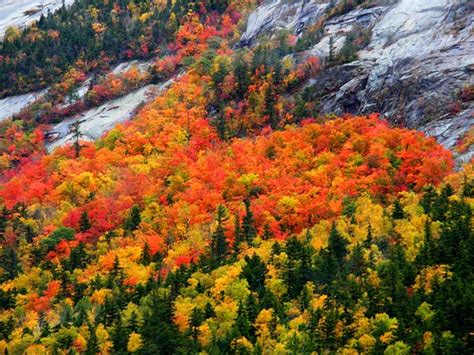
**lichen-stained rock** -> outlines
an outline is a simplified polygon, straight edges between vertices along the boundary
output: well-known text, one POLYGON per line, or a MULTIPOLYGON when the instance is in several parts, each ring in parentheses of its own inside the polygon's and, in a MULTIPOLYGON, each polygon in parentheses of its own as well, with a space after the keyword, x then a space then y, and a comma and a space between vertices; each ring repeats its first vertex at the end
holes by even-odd
MULTIPOLYGON (((342 48, 348 33, 357 29, 372 30, 372 35, 367 46, 358 52, 358 60, 347 64, 337 65, 323 71, 310 84, 320 104, 321 113, 332 113, 341 114, 345 112, 360 114, 379 112, 392 123, 419 129, 437 138, 440 143, 452 149, 460 138, 474 123, 474 102, 464 101, 459 109, 453 110, 453 105, 459 102, 458 95, 459 91, 474 84, 474 6, 472 2, 460 0, 401 0, 397 1, 379 1, 375 7, 358 7, 342 15, 331 18, 324 23, 323 35, 310 51, 293 55, 297 57, 312 55, 324 58, 329 56, 329 38, 332 37, 334 49, 336 53, 342 48)), ((294 26, 304 13, 307 25, 323 17, 337 1, 305 1, 278 0, 261 6, 250 16, 247 29, 242 38, 243 44, 256 43, 260 34, 269 33, 283 27, 295 30, 294 26), (306 10, 310 4, 315 12, 311 15, 306 10), (281 24, 287 19, 286 25, 281 24)), ((472 154, 468 152, 458 159, 466 160, 472 154)))
POLYGON ((83 139, 92 141, 99 138, 106 132, 111 129, 116 125, 131 119, 140 106, 150 101, 154 98, 163 90, 167 89, 174 81, 174 78, 160 85, 148 85, 117 99, 111 100, 100 106, 96 107, 64 120, 52 128, 48 134, 52 139, 46 145, 47 150, 50 151, 57 147, 70 143, 73 137, 70 131, 70 127, 73 122, 81 121, 80 130, 83 139))
POLYGON ((334 48, 335 52, 339 52, 344 45, 347 34, 358 29, 370 29, 378 22, 386 11, 388 7, 375 7, 367 9, 358 8, 344 15, 336 17, 327 21, 324 26, 324 35, 321 39, 310 51, 311 55, 315 55, 323 58, 329 56, 330 39, 332 36, 334 43, 334 48))
MULTIPOLYGON (((2 0, 0 3, 0 39, 2 39, 6 31, 10 27, 18 27, 22 28, 34 21, 40 18, 41 14, 46 15, 50 11, 52 12, 58 9, 62 6, 63 2, 62 0, 2 0)), ((73 3, 73 0, 65 0, 64 3, 67 6, 73 3)))
POLYGON ((41 91, 28 93, 26 94, 12 96, 0 99, 0 122, 20 112, 21 110, 29 105, 36 100, 43 96, 47 91, 47 89, 41 91))
POLYGON ((312 24, 322 16, 330 6, 330 1, 304 0, 300 1, 284 0, 277 0, 258 7, 249 17, 246 30, 241 38, 241 44, 245 45, 249 45, 255 40, 257 36, 267 31, 272 32, 278 29, 286 28, 291 31, 298 32, 302 31, 307 24, 312 24))

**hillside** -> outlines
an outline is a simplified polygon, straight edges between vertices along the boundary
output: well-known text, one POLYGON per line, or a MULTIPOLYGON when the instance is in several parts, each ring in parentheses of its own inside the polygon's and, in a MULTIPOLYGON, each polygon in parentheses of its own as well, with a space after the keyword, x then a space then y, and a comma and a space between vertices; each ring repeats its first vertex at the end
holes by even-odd
POLYGON ((473 8, 469 2, 433 1, 223 1, 116 1, 78 0, 56 6, 57 12, 25 12, 19 2, 10 16, 0 16, 4 39, 0 47, 0 197, 0 354, 86 353, 189 354, 412 354, 471 354, 474 348, 474 276, 472 210, 474 203, 472 41, 473 8))

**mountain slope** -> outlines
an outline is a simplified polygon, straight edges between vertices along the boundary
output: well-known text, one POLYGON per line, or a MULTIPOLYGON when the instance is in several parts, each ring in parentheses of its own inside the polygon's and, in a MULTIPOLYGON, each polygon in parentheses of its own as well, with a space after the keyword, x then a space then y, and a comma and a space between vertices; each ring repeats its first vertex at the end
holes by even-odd
MULTIPOLYGON (((384 78, 388 84, 405 59, 371 82, 372 69, 385 66, 386 48, 416 43, 419 35, 441 25, 437 16, 410 22, 408 3, 353 1, 273 1, 260 5, 253 1, 204 0, 200 2, 177 1, 79 0, 2 42, 0 74, 10 81, 0 83, 4 95, 47 86, 47 93, 0 123, 0 354, 333 354, 469 354, 473 353, 474 242, 472 210, 474 206, 474 172, 472 161, 455 170, 454 154, 421 132, 397 126, 394 118, 382 119, 378 113, 336 116, 332 110, 358 111, 370 85, 384 78), (400 34, 395 43, 383 42, 388 27, 400 34), (59 51, 51 58, 38 54, 52 46, 59 51), (425 23, 423 31, 409 29, 425 23)), ((467 109, 472 102, 469 87, 459 93, 458 109, 467 109)), ((468 153, 474 141, 472 130, 455 149, 468 153)), ((370 102, 390 107, 390 94, 380 91, 370 102)), ((429 9, 431 15, 442 13, 444 6, 429 9)), ((463 124, 448 128, 465 132, 463 124)), ((427 1, 416 3, 428 10, 427 1)), ((443 126, 436 128, 442 138, 443 126)))
MULTIPOLYGON (((474 120, 474 102, 471 96, 464 100, 459 98, 463 90, 472 90, 474 65, 473 8, 469 2, 456 2, 445 0, 427 1, 421 0, 417 1, 403 0, 386 5, 364 9, 343 9, 344 15, 330 14, 331 18, 327 20, 323 17, 333 10, 330 2, 308 1, 295 2, 280 0, 260 7, 251 14, 247 28, 242 37, 242 44, 258 41, 258 34, 273 33, 282 27, 303 36, 306 29, 318 21, 326 20, 320 25, 322 34, 309 49, 309 53, 328 58, 329 54, 329 38, 333 37, 335 53, 341 50, 349 33, 363 29, 371 31, 370 39, 350 64, 334 65, 315 79, 314 95, 320 102, 320 113, 358 113, 379 112, 391 122, 422 130, 436 137, 449 148, 453 149, 458 141, 472 127, 474 120), (442 135, 437 127, 444 126, 442 135)), ((469 161, 473 155, 472 148, 460 157, 460 161, 469 161)))

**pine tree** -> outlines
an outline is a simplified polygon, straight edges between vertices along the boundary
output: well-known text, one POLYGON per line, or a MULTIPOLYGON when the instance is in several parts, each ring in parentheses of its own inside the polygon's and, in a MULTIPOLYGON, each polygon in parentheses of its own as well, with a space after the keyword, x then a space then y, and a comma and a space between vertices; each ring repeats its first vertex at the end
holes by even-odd
POLYGON ((399 220, 404 218, 405 217, 404 212, 399 200, 395 200, 393 208, 392 217, 395 220, 399 220))
POLYGON ((5 206, 4 206, 1 212, 0 213, 0 240, 1 242, 4 238, 4 234, 6 229, 8 218, 9 213, 5 206))
POLYGON ((16 276, 21 270, 21 264, 17 256, 17 254, 14 248, 10 246, 6 247, 5 246, 1 252, 0 267, 4 269, 4 273, 0 276, 0 280, 10 280, 16 277, 16 276))
POLYGON ((263 114, 267 116, 268 116, 268 122, 273 129, 277 128, 278 126, 278 119, 277 112, 275 107, 277 103, 276 92, 275 94, 274 88, 273 90, 274 85, 273 81, 271 81, 268 86, 265 92, 265 108, 263 114))
POLYGON ((69 129, 69 133, 72 134, 74 142, 73 145, 75 153, 75 157, 78 158, 80 154, 81 145, 80 144, 80 139, 83 135, 81 131, 80 130, 80 124, 84 122, 79 120, 70 124, 69 129))
POLYGON ((252 257, 246 256, 245 258, 246 264, 243 268, 240 276, 248 281, 250 291, 258 292, 261 296, 265 290, 265 280, 266 276, 267 268, 265 264, 258 255, 254 254, 253 253, 252 257))
POLYGON ((225 206, 219 205, 217 209, 217 214, 216 218, 217 224, 216 231, 212 234, 211 249, 211 258, 213 262, 214 266, 220 265, 225 258, 228 252, 228 244, 225 235, 225 230, 223 224, 227 219, 226 211, 225 206))
POLYGON ((334 53, 335 49, 334 44, 334 39, 332 35, 329 38, 329 64, 333 64, 334 62, 334 53))
POLYGON ((199 308, 195 306, 192 311, 190 319, 190 329, 192 336, 194 344, 196 350, 199 346, 198 338, 199 334, 199 327, 202 323, 204 320, 204 315, 203 311, 199 308))
POLYGON ((272 238, 273 237, 273 233, 271 229, 269 224, 267 222, 264 226, 262 238, 264 240, 268 240, 272 238))
POLYGON ((124 226, 127 231, 132 232, 136 230, 140 224, 141 223, 140 208, 138 205, 134 205, 131 209, 127 218, 124 224, 124 226))
POLYGON ((347 254, 347 246, 348 242, 343 238, 337 230, 333 223, 329 236, 327 248, 321 251, 320 256, 320 263, 319 267, 320 275, 320 281, 328 285, 335 279, 341 275, 344 265, 344 258, 347 254))
POLYGON ((99 347, 98 340, 96 334, 96 330, 90 322, 88 322, 88 326, 89 338, 87 342, 86 354, 89 355, 95 355, 99 353, 99 347))
POLYGON ((69 270, 73 270, 77 268, 81 269, 85 267, 87 263, 88 257, 88 255, 85 249, 84 243, 82 242, 81 241, 77 247, 72 249, 69 258, 69 270))
POLYGON ((241 228, 240 219, 238 214, 236 212, 234 219, 234 238, 233 247, 234 253, 236 256, 239 252, 241 243, 243 242, 243 236, 241 228))
POLYGON ((143 345, 142 352, 145 354, 175 354, 180 346, 182 341, 178 330, 173 320, 173 313, 172 302, 169 291, 164 289, 158 289, 151 292, 147 298, 148 306, 145 310, 143 316, 143 324, 140 331, 143 339, 143 345))
POLYGON ((216 314, 212 305, 208 302, 209 303, 206 303, 204 310, 204 318, 207 319, 212 318, 216 316, 216 314))
POLYGON ((148 242, 145 242, 140 258, 140 263, 144 265, 148 265, 150 264, 152 259, 151 254, 150 248, 148 242))
POLYGON ((117 317, 111 332, 111 338, 113 345, 113 354, 127 354, 127 346, 129 334, 126 327, 123 323, 122 318, 119 313, 117 317))
POLYGON ((130 318, 127 325, 127 329, 129 334, 133 332, 137 332, 138 330, 138 317, 136 312, 134 310, 131 314, 130 318))
POLYGON ((238 99, 242 99, 248 90, 248 86, 250 85, 251 81, 249 73, 249 69, 247 64, 242 55, 238 55, 234 63, 234 75, 236 82, 236 88, 235 92, 238 99))
POLYGON ((424 241, 423 246, 417 256, 416 260, 416 264, 420 267, 427 265, 431 265, 436 262, 436 255, 435 244, 433 240, 432 235, 431 227, 429 221, 426 221, 424 227, 424 241))
POLYGON ((248 198, 244 200, 245 208, 246 213, 242 221, 242 232, 244 240, 249 244, 249 245, 253 243, 254 238, 256 237, 257 233, 255 226, 255 223, 252 211, 251 212, 250 203, 251 205, 250 198, 249 200, 248 198))
MULTIPOLYGON (((87 312, 88 306, 85 301, 85 299, 84 299, 80 301, 79 301, 76 306, 74 312, 75 313, 74 322, 73 321, 74 326, 78 327, 82 326, 85 322, 87 322, 88 317, 87 312)), ((89 306, 90 308, 90 304, 89 302, 89 306)))
POLYGON ((246 305, 241 301, 239 304, 237 315, 233 328, 234 328, 234 338, 244 337, 248 339, 250 338, 250 334, 252 326, 246 305))
POLYGON ((342 264, 344 258, 347 254, 347 247, 348 243, 346 239, 337 231, 335 224, 333 224, 329 235, 328 244, 328 249, 329 253, 333 255, 339 264, 342 264))
POLYGON ((91 227, 91 223, 90 222, 88 213, 85 211, 82 212, 79 222, 80 232, 85 233, 83 232, 87 232, 91 227))
POLYGON ((223 107, 218 114, 215 123, 216 130, 218 135, 221 140, 227 140, 227 125, 225 117, 223 113, 223 107))

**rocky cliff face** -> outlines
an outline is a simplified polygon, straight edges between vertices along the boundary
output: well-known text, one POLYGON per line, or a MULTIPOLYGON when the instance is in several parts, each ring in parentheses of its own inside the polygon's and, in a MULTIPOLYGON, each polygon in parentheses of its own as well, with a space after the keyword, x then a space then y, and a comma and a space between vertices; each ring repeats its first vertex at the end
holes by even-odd
MULTIPOLYGON (((396 2, 379 2, 378 6, 367 8, 360 7, 326 21, 324 25, 324 35, 307 54, 325 57, 329 54, 329 38, 333 38, 334 47, 337 52, 343 46, 347 33, 356 29, 371 29, 372 34, 368 45, 358 53, 358 60, 342 65, 331 67, 324 71, 311 83, 319 96, 323 113, 358 113, 379 112, 391 122, 419 129, 437 138, 439 142, 452 149, 458 141, 474 124, 474 102, 470 100, 459 100, 458 95, 463 88, 474 85, 474 3, 467 1, 445 0, 400 0, 396 2)), ((334 5, 334 1, 302 1, 278 0, 261 6, 250 16, 247 29, 241 39, 244 44, 257 42, 260 34, 273 32, 280 28, 287 28, 298 34, 309 25, 320 19, 334 5)), ((474 154, 473 148, 456 157, 460 162, 470 160, 474 154)))
MULTIPOLYGON (((39 19, 42 14, 46 15, 50 11, 52 12, 58 9, 62 6, 63 2, 62 0, 0 0, 0 40, 4 35, 6 30, 10 27, 19 27, 21 28, 26 26, 32 22, 39 19)), ((73 3, 74 0, 65 0, 64 3, 66 6, 73 3)))

